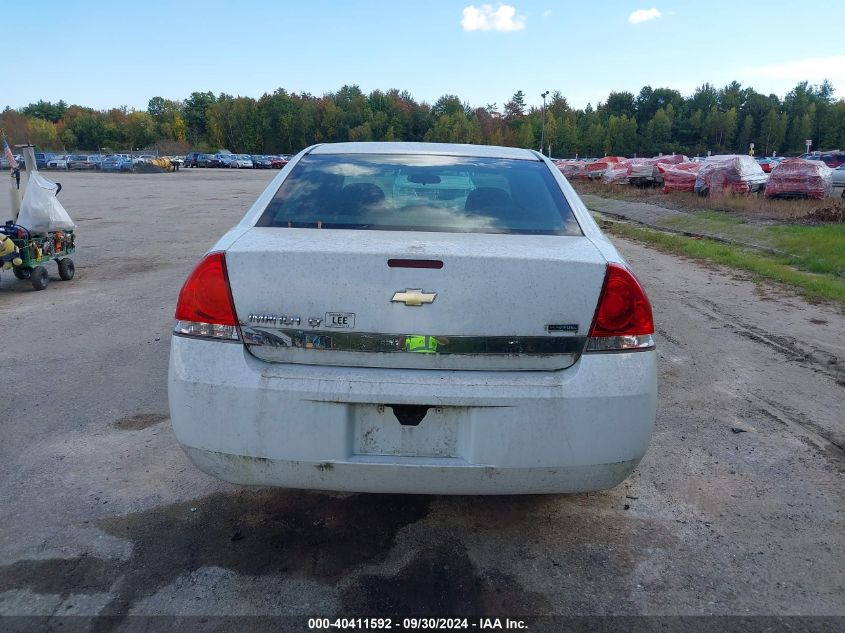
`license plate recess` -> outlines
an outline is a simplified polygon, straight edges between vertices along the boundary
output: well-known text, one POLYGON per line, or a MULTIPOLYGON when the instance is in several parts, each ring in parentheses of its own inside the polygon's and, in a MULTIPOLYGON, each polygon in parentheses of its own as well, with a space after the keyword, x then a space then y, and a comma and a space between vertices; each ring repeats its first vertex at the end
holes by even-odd
POLYGON ((415 426, 404 425, 400 423, 390 406, 353 404, 353 453, 360 455, 404 456, 413 457, 458 457, 461 421, 467 419, 467 407, 456 407, 430 408, 420 423, 415 426))

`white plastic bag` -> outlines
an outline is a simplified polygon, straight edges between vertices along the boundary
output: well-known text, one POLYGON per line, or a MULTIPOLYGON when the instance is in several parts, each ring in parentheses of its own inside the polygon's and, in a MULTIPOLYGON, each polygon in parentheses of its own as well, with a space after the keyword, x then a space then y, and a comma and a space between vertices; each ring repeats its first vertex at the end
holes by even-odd
POLYGON ((22 203, 17 223, 26 228, 32 233, 45 233, 58 230, 71 230, 77 227, 73 221, 56 197, 57 185, 41 176, 37 170, 29 172, 29 180, 22 203))

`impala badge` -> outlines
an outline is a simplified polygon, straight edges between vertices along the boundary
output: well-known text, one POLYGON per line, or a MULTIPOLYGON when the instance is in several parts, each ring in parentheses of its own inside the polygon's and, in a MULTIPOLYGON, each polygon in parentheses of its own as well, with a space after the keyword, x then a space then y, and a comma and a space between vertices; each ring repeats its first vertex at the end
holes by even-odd
POLYGON ((432 303, 436 297, 436 293, 426 293, 419 289, 407 289, 403 292, 395 292, 390 302, 398 302, 405 303, 406 306, 419 306, 432 303))

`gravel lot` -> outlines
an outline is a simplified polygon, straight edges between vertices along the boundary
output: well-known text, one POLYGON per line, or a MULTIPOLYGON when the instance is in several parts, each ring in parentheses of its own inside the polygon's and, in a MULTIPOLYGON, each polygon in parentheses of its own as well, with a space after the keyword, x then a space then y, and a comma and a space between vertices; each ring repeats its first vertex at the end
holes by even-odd
MULTIPOLYGON (((808 304, 783 289, 753 283, 747 275, 694 263, 626 242, 618 244, 651 295, 658 327, 660 397, 656 430, 650 451, 632 478, 611 491, 573 496, 484 498, 349 495, 243 488, 216 481, 195 469, 177 446, 167 419, 166 373, 172 317, 178 290, 193 263, 246 209, 276 171, 183 170, 177 173, 141 175, 86 173, 46 174, 64 184, 60 198, 79 225, 76 279, 61 283, 52 264, 49 289, 39 293, 7 272, 0 274, 0 311, 6 414, 0 423, 0 615, 346 615, 406 614, 519 616, 543 614, 706 615, 845 615, 845 317, 838 307, 808 304)), ((101 630, 120 630, 132 621, 116 618, 100 622, 101 630)), ((0 218, 9 217, 7 194, 0 195, 0 218)))

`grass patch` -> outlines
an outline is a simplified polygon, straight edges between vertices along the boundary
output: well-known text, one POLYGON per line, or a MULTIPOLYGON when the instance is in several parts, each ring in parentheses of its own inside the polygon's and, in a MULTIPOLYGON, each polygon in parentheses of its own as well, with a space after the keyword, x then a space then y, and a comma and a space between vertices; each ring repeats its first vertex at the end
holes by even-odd
POLYGON ((845 224, 830 224, 811 226, 772 226, 765 229, 775 247, 796 256, 800 267, 813 272, 845 276, 845 224))
POLYGON ((678 230, 711 235, 751 245, 768 247, 786 253, 794 266, 811 272, 828 274, 836 276, 845 276, 845 224, 802 225, 794 224, 763 225, 746 223, 742 218, 718 212, 698 212, 670 218, 660 222, 660 225, 678 230))
POLYGON ((713 235, 732 240, 751 244, 775 247, 770 236, 766 231, 766 227, 750 224, 744 219, 737 216, 715 211, 701 211, 668 218, 659 222, 661 226, 683 231, 713 235))
MULTIPOLYGON (((611 234, 648 243, 663 251, 721 264, 753 273, 756 278, 779 282, 796 289, 801 295, 810 300, 830 300, 845 305, 845 279, 834 274, 811 272, 795 268, 790 258, 774 256, 706 239, 694 239, 679 235, 651 230, 624 223, 606 222, 602 226, 611 234)), ((798 243, 806 244, 813 236, 801 236, 798 243)), ((790 228, 823 229, 836 227, 776 227, 790 228)), ((817 258, 814 252, 806 261, 817 258)), ((825 262, 821 267, 830 268, 829 262, 825 262)))

